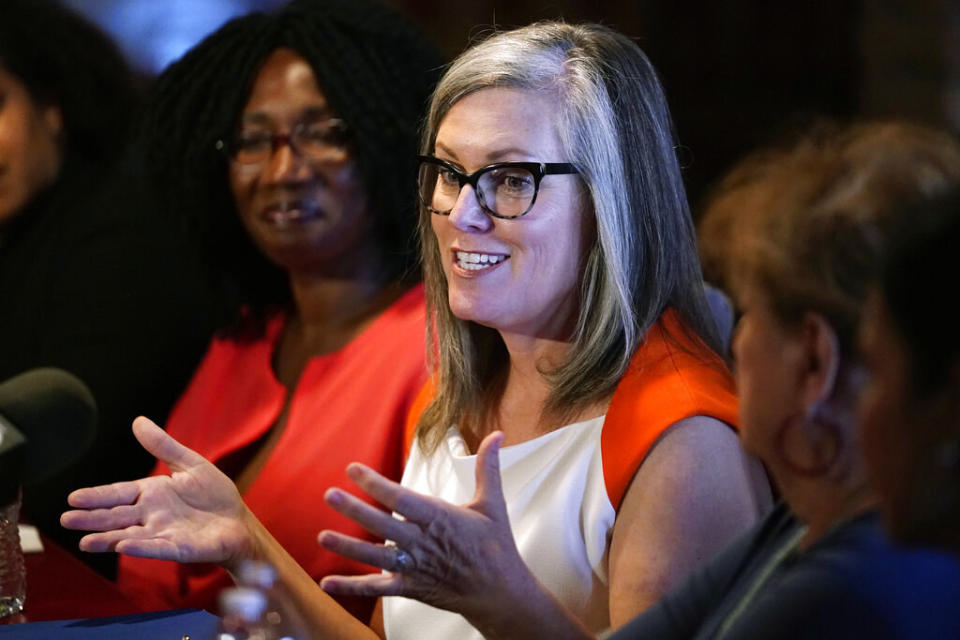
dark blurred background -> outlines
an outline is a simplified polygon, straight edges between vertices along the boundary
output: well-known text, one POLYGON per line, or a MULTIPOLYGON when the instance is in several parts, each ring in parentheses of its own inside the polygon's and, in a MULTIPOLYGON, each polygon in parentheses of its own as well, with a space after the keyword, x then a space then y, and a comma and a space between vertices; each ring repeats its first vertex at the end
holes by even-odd
MULTIPOLYGON (((812 1, 728 0, 704 2, 563 0, 483 0, 463 2, 444 0, 385 0, 419 23, 450 58, 495 26, 505 28, 548 18, 605 23, 636 39, 659 70, 674 114, 691 200, 695 207, 713 181, 748 150, 824 116, 845 121, 853 118, 902 117, 960 132, 960 3, 955 0, 854 0, 812 1)), ((66 0, 98 22, 119 41, 133 63, 147 78, 232 16, 283 3, 278 0, 66 0)))

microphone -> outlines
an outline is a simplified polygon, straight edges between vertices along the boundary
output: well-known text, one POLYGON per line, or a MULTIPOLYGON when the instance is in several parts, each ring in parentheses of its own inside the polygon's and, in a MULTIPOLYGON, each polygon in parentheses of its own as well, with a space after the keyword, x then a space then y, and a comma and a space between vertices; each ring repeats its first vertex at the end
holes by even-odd
POLYGON ((30 370, 0 383, 0 507, 15 500, 19 486, 33 484, 54 474, 79 458, 90 447, 96 432, 97 412, 95 400, 87 386, 75 376, 63 370, 52 368, 40 368, 30 370))

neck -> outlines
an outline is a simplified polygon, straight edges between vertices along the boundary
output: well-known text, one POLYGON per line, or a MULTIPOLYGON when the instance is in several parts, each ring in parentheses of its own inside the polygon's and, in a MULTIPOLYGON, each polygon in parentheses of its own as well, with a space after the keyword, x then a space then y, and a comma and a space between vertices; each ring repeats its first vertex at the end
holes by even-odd
POLYGON ((510 361, 510 373, 539 380, 546 386, 546 381, 539 372, 548 371, 561 364, 568 355, 571 348, 571 342, 563 340, 535 337, 505 332, 499 332, 508 352, 510 361))
POLYGON ((369 310, 384 289, 388 287, 380 251, 371 241, 352 250, 350 257, 340 256, 316 263, 292 265, 288 268, 288 278, 298 320, 306 327, 313 327, 319 330, 328 330, 351 325, 369 314, 369 310))
POLYGON ((836 476, 828 473, 817 477, 797 477, 781 478, 782 474, 774 473, 784 499, 798 519, 808 527, 807 531, 800 545, 800 549, 806 549, 840 524, 874 509, 877 504, 877 499, 859 473, 850 473, 843 479, 837 481, 836 476))
POLYGON ((573 416, 547 416, 544 409, 552 388, 545 374, 553 370, 567 358, 572 347, 568 341, 540 338, 501 332, 509 357, 509 364, 506 381, 497 412, 497 427, 505 433, 504 445, 515 444, 526 441, 553 430, 569 422, 588 418, 587 413, 603 414, 605 406, 578 413, 573 416))
POLYGON ((299 344, 313 355, 334 350, 345 344, 385 308, 399 297, 407 289, 403 285, 384 281, 377 266, 373 265, 368 270, 351 274, 332 274, 312 271, 293 271, 288 275, 295 311, 287 330, 297 334, 299 344))
POLYGON ((384 286, 380 283, 367 280, 360 280, 292 275, 289 280, 297 317, 304 326, 314 326, 320 328, 329 328, 351 324, 359 316, 365 315, 364 311, 377 296, 384 286))

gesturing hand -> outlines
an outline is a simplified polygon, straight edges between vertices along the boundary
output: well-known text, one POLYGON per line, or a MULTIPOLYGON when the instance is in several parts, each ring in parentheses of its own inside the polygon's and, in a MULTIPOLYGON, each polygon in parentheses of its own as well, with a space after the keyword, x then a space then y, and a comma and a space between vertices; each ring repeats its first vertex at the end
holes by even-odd
POLYGON ((141 417, 133 422, 133 434, 147 451, 170 467, 172 474, 76 490, 68 498, 69 504, 77 509, 61 515, 61 523, 65 528, 98 531, 81 538, 80 549, 93 552, 114 551, 130 555, 186 562, 216 562, 228 567, 251 554, 253 542, 249 523, 252 518, 232 481, 203 457, 179 443, 148 419, 141 417))
POLYGON ((331 531, 320 532, 319 543, 326 549, 394 573, 352 577, 330 576, 321 580, 321 588, 332 593, 373 596, 399 595, 420 600, 433 606, 459 612, 475 624, 487 620, 501 604, 496 598, 511 599, 529 588, 532 576, 520 557, 513 539, 501 486, 498 455, 503 433, 495 432, 484 439, 478 450, 476 473, 476 491, 472 501, 461 507, 405 489, 365 466, 354 463, 347 468, 348 476, 363 490, 388 508, 406 518, 401 520, 369 505, 339 489, 328 489, 325 500, 336 510, 354 520, 375 535, 394 542, 384 545, 366 542, 331 531))

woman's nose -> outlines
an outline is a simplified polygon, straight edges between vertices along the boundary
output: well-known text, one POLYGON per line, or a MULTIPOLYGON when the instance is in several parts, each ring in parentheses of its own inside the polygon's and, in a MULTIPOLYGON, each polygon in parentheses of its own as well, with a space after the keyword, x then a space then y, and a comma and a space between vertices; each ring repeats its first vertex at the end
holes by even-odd
POLYGON ((452 224, 463 231, 482 232, 489 230, 493 225, 493 221, 480 204, 475 189, 470 185, 463 185, 456 201, 448 216, 452 224))
POLYGON ((266 161, 264 169, 266 182, 275 183, 295 182, 308 179, 310 175, 310 166, 292 145, 288 139, 279 143, 266 161))

